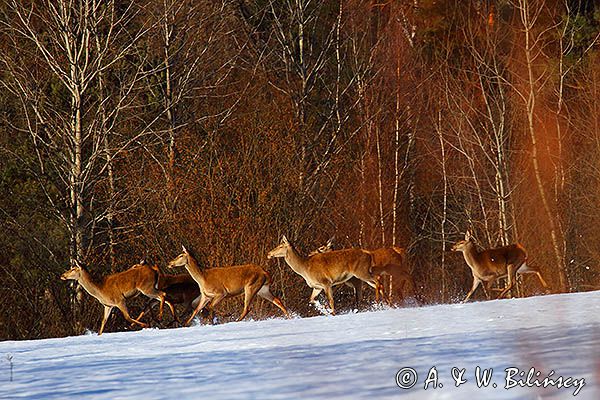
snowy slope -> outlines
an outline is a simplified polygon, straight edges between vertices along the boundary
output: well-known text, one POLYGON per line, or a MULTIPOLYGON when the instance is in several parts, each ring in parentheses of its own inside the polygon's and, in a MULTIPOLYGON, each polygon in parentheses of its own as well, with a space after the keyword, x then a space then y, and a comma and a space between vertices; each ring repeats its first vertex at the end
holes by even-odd
POLYGON ((527 372, 532 366, 541 371, 540 382, 553 368, 555 377, 585 378, 585 384, 576 399, 600 399, 600 292, 583 293, 475 303, 431 306, 289 320, 279 319, 165 330, 148 329, 136 332, 112 333, 36 341, 0 342, 0 398, 42 398, 46 399, 83 398, 110 399, 135 398, 163 399, 238 398, 330 398, 475 399, 572 398, 576 387, 564 388, 504 388, 507 367, 516 367, 527 372), (411 366, 418 374, 418 382, 413 389, 401 389, 396 384, 396 371, 411 366), (478 388, 474 377, 476 366, 494 370, 489 387, 478 388), (423 389, 424 381, 434 365, 443 387, 423 389), (455 389, 451 367, 464 368, 467 382, 455 389), (8 353, 13 356, 14 382, 9 382, 8 353))

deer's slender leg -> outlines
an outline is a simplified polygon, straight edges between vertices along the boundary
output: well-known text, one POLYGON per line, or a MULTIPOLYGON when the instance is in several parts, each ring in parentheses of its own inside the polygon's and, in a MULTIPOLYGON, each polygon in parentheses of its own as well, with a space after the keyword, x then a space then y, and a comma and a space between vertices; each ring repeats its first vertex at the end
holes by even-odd
POLYGON ((544 288, 546 292, 547 293, 551 292, 550 291, 549 287, 541 275, 542 274, 538 271, 536 271, 536 275, 540 281, 540 282, 544 288))
POLYGON ((287 318, 291 318, 291 317, 288 311, 280 298, 276 297, 275 296, 272 302, 274 304, 282 311, 287 318))
POLYGON ((502 291, 498 297, 498 299, 500 299, 504 297, 507 292, 512 289, 515 283, 516 277, 516 270, 519 268, 515 268, 513 264, 509 264, 507 268, 508 276, 508 284, 506 288, 502 291))
POLYGON ((166 300, 166 293, 162 291, 158 290, 153 287, 139 290, 148 297, 156 299, 160 302, 159 311, 159 318, 158 316, 159 321, 162 320, 164 306, 165 302, 170 309, 174 318, 175 318, 175 312, 173 307, 171 303, 166 300))
POLYGON ((384 289, 382 281, 382 276, 378 274, 375 280, 376 284, 375 291, 375 301, 378 302, 380 301, 380 297, 383 298, 385 297, 384 289))
POLYGON ((535 274, 543 287, 544 288, 546 293, 550 293, 549 287, 539 271, 530 269, 523 271, 522 269, 518 272, 522 275, 523 274, 535 274))
POLYGON ((333 296, 331 286, 327 286, 326 288, 325 286, 325 292, 329 301, 329 303, 331 310, 332 315, 336 314, 335 313, 335 308, 333 296))
MULTIPOLYGON (((146 304, 144 308, 140 313, 135 319, 137 320, 141 320, 141 319, 146 313, 149 308, 151 308, 153 299, 150 299, 146 304)), ((130 325, 133 326, 134 324, 130 325)))
POLYGON ((174 307, 170 302, 165 299, 164 302, 169 308, 171 312, 174 319, 175 321, 177 318, 174 307))
POLYGON ((213 297, 211 301, 208 306, 211 310, 222 301, 226 297, 226 293, 221 293, 214 297, 213 297))
POLYGON ((201 318, 207 317, 209 318, 209 322, 211 325, 214 324, 214 311, 216 306, 223 300, 227 297, 227 293, 221 293, 212 298, 212 299, 209 303, 205 309, 201 314, 201 318), (210 310, 207 313, 206 309, 210 310))
POLYGON ((123 303, 122 303, 117 305, 117 307, 123 314, 125 318, 128 322, 135 323, 142 327, 143 328, 147 327, 148 325, 144 323, 134 319, 130 316, 127 308, 125 304, 123 303))
POLYGON ((250 304, 257 292, 260 289, 254 286, 246 286, 244 293, 244 308, 242 313, 238 320, 239 321, 243 320, 250 310, 250 304))
POLYGON ((478 277, 477 279, 474 275, 473 280, 473 282, 472 287, 463 301, 463 303, 466 303, 477 288, 481 282, 481 281, 478 277))
POLYGON ((285 316, 289 318, 290 316, 287 310, 279 298, 275 297, 270 291, 270 289, 269 285, 263 285, 257 294, 262 298, 269 301, 275 305, 283 312, 285 316))
POLYGON ((197 306, 194 310, 192 314, 188 319, 185 324, 187 327, 193 319, 197 314, 200 311, 206 306, 211 299, 211 298, 208 297, 203 293, 200 301, 197 306))
POLYGON ((355 305, 356 309, 358 309, 360 305, 360 301, 362 300, 362 290, 363 286, 362 281, 357 281, 354 287, 355 295, 355 305))
POLYGON ((314 304, 316 301, 316 297, 321 293, 322 289, 320 288, 313 288, 313 290, 310 297, 309 302, 314 304))
POLYGON ((106 323, 109 317, 113 307, 111 306, 106 306, 105 304, 104 309, 104 313, 103 318, 100 329, 98 333, 99 337, 102 334, 106 323))
POLYGON ((483 291, 484 289, 484 293, 485 295, 487 300, 490 300, 489 287, 494 282, 484 282, 482 286, 483 291))

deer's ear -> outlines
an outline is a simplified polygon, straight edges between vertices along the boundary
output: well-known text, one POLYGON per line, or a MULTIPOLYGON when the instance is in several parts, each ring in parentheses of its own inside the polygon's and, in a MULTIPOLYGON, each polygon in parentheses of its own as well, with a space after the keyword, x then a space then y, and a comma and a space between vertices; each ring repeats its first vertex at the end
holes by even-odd
POLYGON ((184 253, 188 254, 188 250, 186 249, 184 245, 182 245, 182 249, 184 253))
POLYGON ((281 241, 282 244, 289 244, 289 242, 285 235, 283 235, 281 241))

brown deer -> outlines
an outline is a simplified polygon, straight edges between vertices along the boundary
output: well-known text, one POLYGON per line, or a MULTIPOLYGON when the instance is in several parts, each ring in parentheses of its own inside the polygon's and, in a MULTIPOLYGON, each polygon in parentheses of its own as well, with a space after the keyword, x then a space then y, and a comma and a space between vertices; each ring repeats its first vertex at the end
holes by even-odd
MULTIPOLYGON (((168 274, 163 274, 156 265, 150 267, 158 273, 157 289, 165 292, 165 299, 173 305, 180 304, 184 305, 186 313, 193 311, 199 302, 201 294, 200 289, 196 281, 188 273, 172 275, 168 274)), ((136 319, 140 320, 148 310, 156 304, 151 299, 146 305, 141 313, 136 319)), ((173 322, 180 323, 179 319, 175 313, 173 322)), ((143 260, 139 264, 146 264, 143 260)))
POLYGON ((229 297, 233 297, 244 293, 244 309, 238 321, 242 320, 249 312, 249 306, 256 294, 274 304, 289 318, 289 315, 281 300, 270 292, 270 276, 261 266, 251 264, 205 269, 200 268, 195 258, 183 245, 183 252, 168 264, 169 269, 183 265, 200 287, 201 298, 193 313, 186 322, 186 326, 190 323, 197 313, 210 303, 211 310, 224 299, 229 297))
MULTIPOLYGON (((352 277, 343 284, 353 289, 355 297, 355 307, 358 309, 360 302, 362 299, 362 292, 363 284, 361 280, 355 277, 352 277)), ((323 245, 312 251, 307 256, 310 257, 320 253, 325 253, 333 250, 333 242, 334 238, 332 236, 325 245, 323 245)))
MULTIPOLYGON (((377 286, 376 291, 376 302, 380 297, 391 304, 392 300, 392 295, 394 291, 401 301, 407 292, 409 296, 414 296, 415 292, 415 287, 408 264, 406 262, 406 253, 404 249, 395 246, 388 248, 381 248, 373 250, 363 250, 373 255, 373 264, 370 272, 376 277, 377 286), (388 296, 386 299, 383 283, 382 285, 382 276, 390 276, 388 296)), ((354 288, 357 298, 357 302, 360 300, 362 291, 362 281, 355 278, 346 281, 346 285, 354 288)), ((331 251, 333 246, 333 237, 327 243, 309 254, 310 255, 331 251)))
POLYGON ((163 304, 167 303, 174 316, 174 310, 171 304, 165 300, 165 292, 156 289, 158 275, 151 267, 143 265, 137 264, 125 271, 108 275, 96 282, 85 269, 79 265, 72 268, 60 275, 62 280, 76 280, 88 293, 99 301, 104 307, 104 317, 98 335, 102 334, 103 330, 113 308, 116 307, 121 311, 128 322, 134 323, 142 327, 147 327, 147 325, 137 320, 130 317, 125 300, 135 296, 140 292, 150 298, 158 299, 160 303, 159 318, 162 318, 163 304))
POLYGON ((373 256, 374 262, 372 273, 378 277, 378 285, 381 292, 380 296, 390 304, 392 303, 393 294, 395 293, 399 300, 403 300, 407 296, 415 296, 415 287, 410 268, 406 260, 406 253, 405 249, 394 246, 387 248, 381 248, 373 250, 368 250, 373 256), (383 289, 382 277, 386 275, 390 277, 388 296, 387 300, 383 289))
POLYGON ((336 314, 332 292, 332 287, 346 282, 354 276, 375 288, 376 284, 375 279, 370 272, 372 260, 371 255, 359 249, 350 249, 326 252, 307 257, 300 255, 283 235, 279 245, 268 253, 267 258, 283 257, 292 270, 304 278, 309 287, 313 289, 310 299, 311 303, 316 304, 316 297, 324 290, 328 299, 332 314, 336 314))
POLYGON ((462 252, 465 260, 472 272, 473 278, 473 282, 472 287, 463 301, 463 303, 467 301, 482 282, 491 284, 499 278, 508 277, 508 285, 500 294, 497 298, 502 298, 508 291, 512 289, 516 281, 516 274, 535 274, 546 291, 549 289, 537 268, 526 265, 527 255, 523 246, 518 243, 493 249, 478 251, 469 231, 465 233, 465 239, 458 242, 452 247, 452 251, 458 251, 462 252))

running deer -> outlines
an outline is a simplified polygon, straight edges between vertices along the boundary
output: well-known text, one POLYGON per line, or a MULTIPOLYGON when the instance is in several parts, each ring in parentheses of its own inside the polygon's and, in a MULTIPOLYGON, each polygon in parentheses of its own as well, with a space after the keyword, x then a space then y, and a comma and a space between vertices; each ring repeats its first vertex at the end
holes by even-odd
MULTIPOLYGON (((355 297, 355 307, 358 309, 360 302, 362 299, 362 289, 363 285, 361 280, 355 277, 352 277, 343 284, 353 289, 355 297)), ((333 242, 334 238, 332 236, 325 245, 323 245, 312 251, 308 255, 309 258, 317 254, 324 253, 328 252, 333 250, 333 242)))
POLYGON ((283 312, 285 316, 289 317, 287 310, 279 298, 274 296, 270 291, 270 276, 261 266, 251 264, 205 269, 200 268, 195 257, 182 245, 183 252, 168 264, 169 268, 184 266, 200 287, 201 298, 193 313, 186 322, 186 326, 190 323, 197 313, 210 303, 211 310, 223 300, 229 297, 233 297, 244 293, 244 309, 238 321, 242 320, 250 310, 249 306, 256 295, 274 304, 283 312))
POLYGON ((473 282, 472 287, 463 301, 463 303, 468 300, 482 282, 491 284, 499 278, 508 277, 508 285, 500 294, 497 298, 502 298, 508 291, 512 289, 516 281, 516 274, 535 274, 546 291, 549 289, 537 268, 526 265, 527 255, 523 246, 518 243, 493 249, 478 251, 469 231, 465 233, 465 239, 458 242, 452 247, 452 251, 458 251, 462 252, 465 260, 472 272, 473 278, 473 282))
POLYGON ((268 253, 267 258, 283 257, 292 270, 304 278, 309 287, 313 289, 309 301, 315 305, 317 296, 324 290, 328 299, 332 314, 336 314, 332 292, 332 287, 343 283, 355 277, 375 288, 376 284, 375 279, 370 272, 372 258, 370 254, 358 249, 348 249, 316 254, 310 257, 305 257, 299 254, 289 242, 284 235, 279 245, 268 253))
MULTIPOLYGON (((404 299, 406 294, 413 297, 415 293, 415 286, 412 278, 410 269, 406 261, 406 253, 404 249, 395 246, 388 248, 381 248, 373 250, 363 250, 373 255, 373 264, 370 272, 376 277, 377 284, 376 293, 376 301, 378 301, 380 296, 391 305, 393 292, 400 300, 404 299), (382 276, 390 276, 388 295, 386 299, 383 283, 382 285, 382 276)), ((362 281, 354 278, 346 282, 347 285, 354 288, 358 299, 360 299, 362 288, 362 281)), ((308 255, 327 252, 332 250, 333 238, 323 245, 308 255)))
POLYGON ((391 304, 394 292, 401 301, 407 296, 415 296, 415 285, 411 273, 410 268, 406 260, 406 253, 405 249, 395 246, 387 248, 381 248, 373 250, 367 250, 373 255, 374 263, 372 269, 372 273, 378 277, 378 285, 381 292, 381 297, 391 304), (386 299, 381 281, 382 277, 386 275, 390 277, 388 296, 386 299))
POLYGON ((137 264, 125 271, 108 275, 98 281, 94 280, 86 269, 79 265, 72 268, 60 275, 62 280, 76 280, 90 295, 98 300, 104 307, 104 313, 103 320, 98 335, 102 334, 103 330, 113 308, 116 307, 121 311, 128 322, 137 324, 142 327, 146 327, 148 325, 130 317, 125 300, 135 296, 141 292, 148 297, 156 299, 160 301, 159 318, 162 318, 163 304, 166 303, 169 307, 174 316, 174 310, 170 302, 165 300, 165 293, 156 288, 158 276, 156 272, 151 267, 144 265, 137 264))
MULTIPOLYGON (((200 289, 196 281, 187 273, 173 275, 167 274, 163 274, 156 265, 150 267, 158 273, 157 289, 165 292, 165 299, 173 305, 180 304, 185 307, 185 312, 192 312, 199 303, 201 295, 200 289)), ((151 299, 136 319, 140 320, 148 310, 156 304, 151 299)), ((175 313, 173 322, 180 323, 179 319, 175 313)), ((144 259, 139 264, 145 264, 144 259)))

